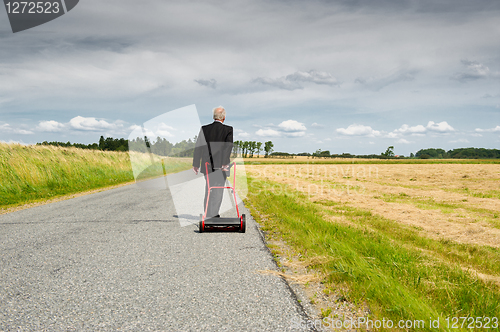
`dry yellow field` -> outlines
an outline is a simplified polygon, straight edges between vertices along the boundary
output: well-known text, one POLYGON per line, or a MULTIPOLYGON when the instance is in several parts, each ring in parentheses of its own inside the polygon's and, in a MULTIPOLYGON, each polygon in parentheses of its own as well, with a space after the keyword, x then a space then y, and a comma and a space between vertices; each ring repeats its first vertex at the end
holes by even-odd
MULTIPOLYGON (((250 179, 247 203, 263 227, 267 240, 274 245, 273 249, 283 266, 289 261, 312 265, 307 273, 314 273, 320 280, 311 299, 311 303, 318 303, 322 316, 341 317, 360 317, 370 310, 377 319, 427 319, 440 316, 442 320, 462 316, 499 318, 500 298, 500 164, 462 164, 458 161, 444 164, 380 163, 371 160, 372 164, 311 164, 257 164, 245 166, 250 179), (341 304, 347 299, 351 309, 347 314, 341 304)), ((282 268, 283 274, 295 276, 296 271, 282 268)), ((427 326, 421 330, 435 330, 427 326)))
MULTIPOLYGON (((370 211, 393 221, 413 226, 431 238, 445 238, 456 242, 500 247, 500 165, 492 164, 422 164, 326 165, 255 165, 247 166, 247 171, 255 178, 263 178, 276 182, 290 185, 287 189, 293 188, 307 194, 311 201, 326 200, 341 202, 370 211)), ((336 222, 343 222, 342 218, 337 218, 336 222)))

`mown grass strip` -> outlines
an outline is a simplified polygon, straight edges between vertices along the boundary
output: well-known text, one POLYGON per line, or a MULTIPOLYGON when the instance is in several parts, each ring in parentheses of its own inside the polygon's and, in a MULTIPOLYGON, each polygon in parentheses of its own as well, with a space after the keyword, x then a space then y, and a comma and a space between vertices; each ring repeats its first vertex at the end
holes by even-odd
MULTIPOLYGON (((0 208, 3 209, 62 196, 120 184, 134 180, 128 153, 47 146, 24 146, 16 144, 6 144, 0 143, 0 208)), ((168 163, 167 174, 189 168, 188 162, 168 163)), ((162 165, 158 164, 146 171, 143 178, 163 175, 162 165)), ((151 162, 149 156, 144 155, 144 164, 151 162)))
POLYGON ((438 209, 443 213, 449 214, 456 212, 456 209, 462 209, 468 212, 474 213, 479 215, 486 221, 496 228, 500 228, 500 211, 485 209, 483 208, 473 207, 463 204, 458 203, 440 202, 431 197, 413 197, 404 193, 400 193, 398 194, 384 194, 373 196, 374 198, 384 200, 382 201, 393 203, 404 203, 411 204, 421 209, 438 209))
POLYGON ((495 190, 481 191, 470 189, 467 187, 463 187, 465 188, 455 189, 446 189, 446 190, 463 194, 465 194, 472 197, 481 198, 493 198, 500 199, 500 190, 495 190))
MULTIPOLYGON (((464 188, 439 188, 444 191, 457 193, 466 195, 471 197, 482 198, 489 198, 500 199, 500 190, 492 190, 482 191, 470 189, 466 187, 464 188)), ((373 182, 382 186, 395 187, 401 187, 410 189, 429 190, 435 189, 435 186, 430 184, 426 185, 411 185, 400 183, 390 183, 382 181, 375 181, 373 182)), ((493 181, 498 181, 497 179, 493 179, 493 181)))
MULTIPOLYGON (((500 295, 497 286, 491 283, 485 283, 461 269, 458 265, 453 266, 431 257, 417 248, 411 248, 412 241, 396 240, 399 234, 390 235, 369 227, 357 227, 329 221, 322 217, 324 209, 318 204, 311 203, 306 196, 292 190, 272 190, 284 186, 268 181, 255 181, 251 178, 251 192, 247 199, 249 206, 267 217, 261 219, 255 210, 254 214, 267 232, 277 233, 305 257, 328 256, 332 260, 315 266, 326 274, 326 283, 332 285, 348 285, 349 293, 345 295, 351 302, 358 303, 367 302, 375 316, 380 319, 387 318, 397 321, 401 319, 422 320, 426 321, 440 317, 442 322, 448 316, 499 316, 500 308, 500 295)), ((365 214, 361 217, 371 220, 374 225, 379 222, 371 214, 365 214)), ((379 228, 391 226, 388 224, 380 223, 379 228)), ((426 325, 423 330, 435 330, 426 325)), ((440 330, 447 330, 442 324, 440 330)))

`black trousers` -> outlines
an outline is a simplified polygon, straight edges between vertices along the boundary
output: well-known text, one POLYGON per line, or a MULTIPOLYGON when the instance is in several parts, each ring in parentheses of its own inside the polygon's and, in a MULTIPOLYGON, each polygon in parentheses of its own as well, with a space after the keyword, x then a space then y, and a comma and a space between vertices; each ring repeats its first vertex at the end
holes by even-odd
MULTIPOLYGON (((207 213, 206 218, 211 218, 219 214, 219 212, 223 197, 223 194, 226 189, 211 189, 210 196, 208 199, 208 193, 207 176, 205 173, 205 181, 206 183, 204 205, 203 208, 207 207, 207 213), (207 205, 207 198, 208 200, 208 208, 207 205)), ((210 187, 220 187, 225 186, 227 176, 226 172, 219 170, 215 170, 215 172, 209 173, 208 178, 210 183, 210 187)))

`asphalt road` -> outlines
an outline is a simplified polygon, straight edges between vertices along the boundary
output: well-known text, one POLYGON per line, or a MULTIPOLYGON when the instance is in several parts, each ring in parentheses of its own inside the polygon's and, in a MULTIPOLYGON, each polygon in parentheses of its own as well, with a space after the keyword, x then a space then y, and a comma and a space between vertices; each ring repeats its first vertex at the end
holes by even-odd
MULTIPOLYGON (((197 225, 184 223, 182 228, 170 191, 166 188, 164 179, 157 179, 11 213, 0 216, 0 331, 286 331, 290 330, 294 322, 307 320, 303 309, 284 280, 278 277, 257 272, 259 270, 276 270, 275 265, 252 218, 247 218, 247 233, 199 233, 197 225)), ((249 216, 249 212, 243 207, 242 212, 249 216)))

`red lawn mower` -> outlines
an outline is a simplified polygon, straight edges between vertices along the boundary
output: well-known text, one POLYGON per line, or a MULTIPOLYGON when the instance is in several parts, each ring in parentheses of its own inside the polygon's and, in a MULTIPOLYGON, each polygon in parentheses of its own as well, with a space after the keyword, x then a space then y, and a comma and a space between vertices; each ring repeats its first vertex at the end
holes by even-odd
MULTIPOLYGON (((209 176, 206 176, 208 191, 208 195, 204 214, 200 214, 199 229, 200 233, 203 232, 212 230, 217 231, 238 231, 241 233, 245 233, 246 227, 246 219, 245 214, 240 214, 237 201, 235 188, 236 182, 236 164, 234 161, 232 165, 233 169, 233 187, 225 186, 210 186, 209 176), (207 218, 207 212, 209 204, 211 189, 217 189, 221 190, 225 189, 229 189, 232 191, 232 195, 230 196, 237 213, 237 218, 222 218, 218 217, 214 218, 207 218)), ((206 174, 208 174, 208 167, 209 163, 207 161, 205 164, 206 170, 206 174)))

